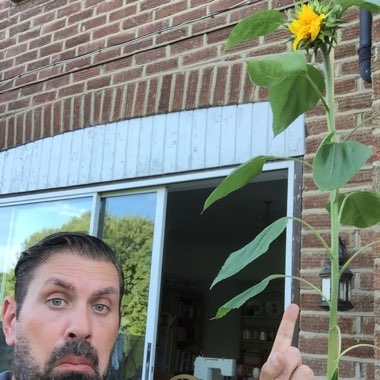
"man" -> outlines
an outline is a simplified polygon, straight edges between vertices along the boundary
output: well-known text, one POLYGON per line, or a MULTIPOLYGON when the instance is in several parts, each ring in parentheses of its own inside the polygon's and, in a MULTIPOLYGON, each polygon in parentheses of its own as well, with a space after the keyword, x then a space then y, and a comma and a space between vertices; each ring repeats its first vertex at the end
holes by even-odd
MULTIPOLYGON (((80 233, 58 233, 50 236, 23 252, 15 268, 15 297, 6 299, 3 306, 3 329, 7 344, 14 346, 14 358, 11 370, 0 374, 0 380, 100 380, 106 378, 110 360, 120 324, 121 298, 124 288, 124 281, 120 264, 112 250, 102 241, 94 237, 80 233)), ((285 313, 271 355, 262 370, 260 380, 310 380, 314 378, 310 369, 301 365, 301 356, 296 348, 290 347, 292 336, 298 313, 298 306, 292 305, 285 313)))
POLYGON ((22 253, 15 269, 15 298, 6 298, 3 308, 3 329, 7 344, 14 346, 14 358, 11 372, 5 373, 0 378, 17 380, 26 379, 58 380, 71 379, 96 380, 105 379, 120 323, 120 308, 124 285, 123 275, 120 264, 111 249, 99 239, 80 233, 58 233, 48 237, 22 253))

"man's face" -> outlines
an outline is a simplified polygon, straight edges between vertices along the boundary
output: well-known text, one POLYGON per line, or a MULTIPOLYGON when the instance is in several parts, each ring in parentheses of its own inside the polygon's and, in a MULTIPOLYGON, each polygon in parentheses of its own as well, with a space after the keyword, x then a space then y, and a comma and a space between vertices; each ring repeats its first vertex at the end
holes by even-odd
POLYGON ((119 323, 119 283, 118 274, 113 264, 105 261, 97 261, 64 252, 52 256, 37 268, 31 281, 17 320, 15 316, 15 306, 12 299, 5 302, 3 314, 7 344, 15 345, 15 353, 14 374, 16 378, 45 379, 100 379, 105 377, 118 331, 119 323))

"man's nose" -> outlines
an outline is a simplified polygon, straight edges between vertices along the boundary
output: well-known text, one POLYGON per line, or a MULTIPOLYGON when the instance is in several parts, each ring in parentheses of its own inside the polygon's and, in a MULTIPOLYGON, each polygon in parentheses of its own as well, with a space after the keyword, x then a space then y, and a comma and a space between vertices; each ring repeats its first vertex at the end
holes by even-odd
POLYGON ((90 340, 92 333, 90 311, 82 309, 72 313, 70 320, 69 325, 66 331, 66 338, 69 340, 73 339, 84 340, 90 340))

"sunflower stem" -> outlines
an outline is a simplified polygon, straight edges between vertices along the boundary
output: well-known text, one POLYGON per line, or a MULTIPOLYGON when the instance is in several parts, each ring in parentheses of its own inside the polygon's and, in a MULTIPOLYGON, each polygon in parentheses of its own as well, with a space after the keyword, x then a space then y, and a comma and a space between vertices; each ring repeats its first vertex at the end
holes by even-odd
MULTIPOLYGON (((338 373, 340 354, 340 338, 338 326, 338 318, 337 314, 338 310, 339 282, 340 275, 339 270, 339 206, 338 199, 339 189, 329 191, 330 204, 331 244, 330 250, 331 268, 331 288, 330 299, 329 322, 328 350, 327 379, 330 380, 338 373)), ((328 130, 329 134, 332 134, 332 141, 336 141, 335 108, 334 85, 334 49, 324 43, 321 47, 325 67, 326 95, 326 101, 329 107, 326 110, 328 130)))

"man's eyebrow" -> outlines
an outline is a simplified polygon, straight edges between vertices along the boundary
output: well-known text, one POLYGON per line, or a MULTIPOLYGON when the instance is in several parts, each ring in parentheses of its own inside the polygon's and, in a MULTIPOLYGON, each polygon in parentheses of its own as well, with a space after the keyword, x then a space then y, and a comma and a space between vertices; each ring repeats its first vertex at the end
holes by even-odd
POLYGON ((92 296, 95 298, 98 298, 107 295, 119 295, 119 289, 116 288, 112 286, 110 286, 98 290, 94 292, 92 296))
POLYGON ((71 283, 58 278, 51 278, 46 281, 47 286, 49 284, 51 284, 60 287, 64 289, 73 291, 75 290, 75 286, 71 283))

